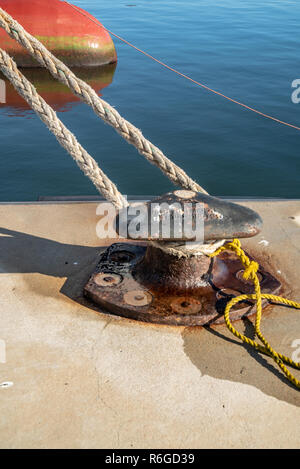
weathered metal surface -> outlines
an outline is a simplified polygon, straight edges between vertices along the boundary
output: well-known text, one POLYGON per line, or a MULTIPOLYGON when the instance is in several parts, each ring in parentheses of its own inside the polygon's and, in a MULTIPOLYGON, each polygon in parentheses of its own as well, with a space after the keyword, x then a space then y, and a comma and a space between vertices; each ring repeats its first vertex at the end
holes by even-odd
MULTIPOLYGON (((146 250, 143 258, 136 265, 133 270, 133 275, 135 279, 144 285, 158 289, 162 294, 175 293, 182 291, 191 293, 199 288, 207 285, 207 279, 210 268, 213 264, 213 260, 207 256, 195 256, 187 258, 183 257, 179 258, 178 257, 167 253, 158 248, 149 245, 146 250)), ((214 268, 215 276, 220 275, 224 269, 223 264, 217 261, 214 268)))
MULTIPOLYGON (((224 322, 224 308, 229 299, 240 294, 253 293, 253 285, 240 277, 241 263, 232 252, 225 252, 216 258, 211 259, 206 256, 195 257, 188 259, 180 259, 169 255, 156 248, 122 243, 117 243, 110 246, 101 256, 100 262, 84 289, 85 295, 110 313, 115 314, 142 321, 163 324, 193 326, 198 325, 219 324, 224 322)), ((259 272, 260 280, 263 293, 278 293, 281 284, 261 266, 259 272)), ((231 316, 232 320, 240 319, 253 313, 256 309, 252 302, 244 302, 233 306, 231 316)))
MULTIPOLYGON (((141 211, 139 217, 140 222, 144 229, 139 233, 133 235, 129 228, 132 221, 135 215, 127 215, 128 220, 126 237, 129 239, 174 241, 184 240, 194 241, 196 236, 191 236, 192 231, 196 229, 196 218, 197 204, 201 204, 203 208, 202 213, 197 212, 198 219, 203 226, 203 241, 209 241, 213 240, 252 237, 259 233, 262 227, 262 221, 259 215, 253 210, 247 207, 201 193, 183 190, 178 190, 163 195, 143 204, 140 204, 141 211), (174 224, 172 221, 181 217, 186 221, 183 224, 182 234, 179 238, 174 229, 174 224), (167 235, 163 232, 161 223, 165 216, 170 216, 170 230, 167 235), (158 216, 160 219, 160 223, 158 227, 154 221, 158 216), (159 210, 154 208, 155 204, 160 206, 159 210), (169 208, 173 205, 174 209, 169 208)), ((117 230, 120 232, 121 218, 118 214, 116 221, 117 230)))

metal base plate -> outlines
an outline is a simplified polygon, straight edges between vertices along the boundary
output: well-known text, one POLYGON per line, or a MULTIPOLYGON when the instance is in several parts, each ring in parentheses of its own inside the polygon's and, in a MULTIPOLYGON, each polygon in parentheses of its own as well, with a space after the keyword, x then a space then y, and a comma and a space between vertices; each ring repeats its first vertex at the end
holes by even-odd
MULTIPOLYGON (((139 282, 134 276, 135 267, 144 258, 146 247, 127 243, 114 243, 102 253, 95 272, 91 276, 84 289, 85 295, 110 313, 141 321, 170 325, 199 326, 224 323, 224 310, 227 303, 232 297, 247 293, 253 293, 253 284, 242 279, 241 261, 232 253, 226 251, 216 258, 212 259, 212 264, 209 270, 206 286, 195 289, 191 292, 164 292, 160 289, 147 287, 139 282), (220 262, 226 266, 226 274, 221 280, 219 275, 214 275, 215 270, 221 270, 216 263, 220 262)), ((282 284, 261 266, 258 273, 260 279, 262 292, 277 294, 282 284)), ((236 320, 254 313, 255 307, 253 300, 239 303, 232 308, 231 319, 236 320)), ((268 304, 265 300, 263 305, 268 304)))

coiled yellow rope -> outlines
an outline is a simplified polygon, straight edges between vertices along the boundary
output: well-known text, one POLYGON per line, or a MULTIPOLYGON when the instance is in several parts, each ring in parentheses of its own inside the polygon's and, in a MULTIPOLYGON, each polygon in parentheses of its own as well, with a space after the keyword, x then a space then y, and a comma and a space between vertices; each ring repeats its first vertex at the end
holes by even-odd
POLYGON ((241 261, 245 269, 242 277, 246 280, 250 280, 254 283, 255 294, 245 294, 235 297, 228 302, 225 309, 224 316, 225 322, 228 328, 234 335, 245 343, 251 346, 257 350, 267 355, 271 356, 281 369, 291 383, 292 383, 300 390, 300 380, 295 378, 285 365, 286 364, 296 369, 300 369, 300 364, 288 357, 275 351, 268 342, 261 332, 260 327, 262 312, 262 298, 267 299, 279 304, 287 305, 295 308, 300 309, 300 303, 295 302, 272 294, 262 294, 259 280, 257 273, 260 265, 256 262, 250 260, 243 250, 239 239, 235 239, 228 243, 217 249, 214 253, 210 254, 210 257, 214 257, 226 250, 234 251, 241 261), (262 343, 262 345, 247 337, 242 334, 235 329, 230 320, 230 311, 233 306, 239 302, 247 299, 256 301, 256 308, 255 333, 262 343))

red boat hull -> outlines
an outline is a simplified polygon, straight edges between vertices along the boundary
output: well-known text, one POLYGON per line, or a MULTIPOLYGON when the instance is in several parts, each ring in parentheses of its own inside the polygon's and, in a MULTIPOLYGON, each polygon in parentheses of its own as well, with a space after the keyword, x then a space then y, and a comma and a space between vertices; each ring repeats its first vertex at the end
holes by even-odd
MULTIPOLYGON (((96 66, 116 62, 117 58, 114 44, 109 34, 97 19, 78 7, 74 8, 66 2, 58 0, 0 0, 0 7, 14 18, 31 34, 39 40, 57 57, 69 66, 96 66)), ((14 40, 10 38, 4 30, 0 28, 0 47, 13 56, 19 66, 24 67, 34 67, 41 66, 29 54, 25 49, 14 40)))

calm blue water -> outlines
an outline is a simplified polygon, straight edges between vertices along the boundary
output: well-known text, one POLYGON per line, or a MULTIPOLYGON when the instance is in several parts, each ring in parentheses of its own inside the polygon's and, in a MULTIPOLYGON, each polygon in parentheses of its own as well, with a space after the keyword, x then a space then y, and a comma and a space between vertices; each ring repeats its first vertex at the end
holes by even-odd
MULTIPOLYGON (((218 1, 190 0, 120 0, 108 1, 89 0, 72 2, 89 11, 111 30, 170 65, 213 88, 264 112, 300 126, 300 106, 291 102, 291 82, 300 77, 299 59, 300 41, 299 27, 300 17, 300 5, 299 1, 223 0, 218 1)), ((119 41, 115 40, 118 54, 118 63, 111 85, 102 90, 103 97, 118 109, 121 114, 140 128, 147 137, 210 192, 217 195, 300 197, 300 132, 260 117, 177 76, 119 41)), ((36 200, 38 196, 89 195, 97 194, 96 190, 37 117, 30 111, 17 111, 9 106, 0 106, 1 151, 0 166, 0 201, 36 200)), ((81 103, 71 103, 58 113, 64 123, 75 133, 79 140, 95 158, 103 169, 125 194, 160 194, 174 187, 160 171, 148 163, 111 128, 103 124, 93 113, 89 107, 81 103)))

